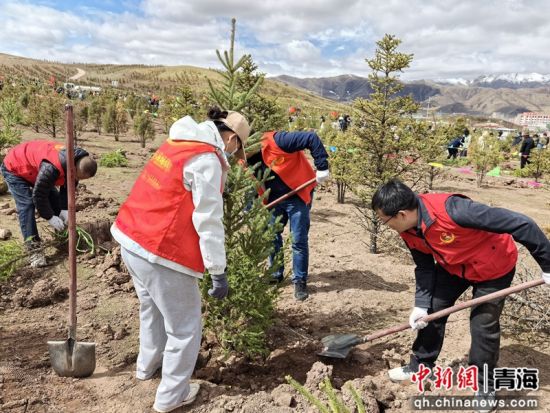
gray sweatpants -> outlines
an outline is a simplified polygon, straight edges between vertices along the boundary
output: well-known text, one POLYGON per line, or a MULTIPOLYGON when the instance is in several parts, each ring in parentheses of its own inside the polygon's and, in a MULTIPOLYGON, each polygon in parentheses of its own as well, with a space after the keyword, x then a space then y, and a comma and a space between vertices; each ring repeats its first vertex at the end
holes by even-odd
POLYGON ((157 390, 155 406, 161 410, 166 410, 181 403, 189 394, 189 381, 193 371, 200 348, 202 330, 201 319, 201 299, 197 278, 148 261, 122 247, 121 252, 122 258, 130 273, 140 302, 140 345, 136 375, 137 379, 149 379, 158 368, 162 366, 162 378, 157 390))

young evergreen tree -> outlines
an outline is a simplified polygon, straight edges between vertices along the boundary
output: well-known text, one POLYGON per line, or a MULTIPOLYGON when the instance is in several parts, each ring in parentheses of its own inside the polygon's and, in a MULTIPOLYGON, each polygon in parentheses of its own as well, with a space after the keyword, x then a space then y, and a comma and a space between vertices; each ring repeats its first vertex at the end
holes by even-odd
POLYGON ((49 93, 40 97, 38 110, 39 128, 55 139, 60 131, 64 130, 63 118, 64 120, 64 114, 65 98, 61 95, 49 93))
POLYGON ((334 131, 335 137, 330 140, 329 151, 332 179, 336 181, 337 189, 337 203, 344 203, 346 191, 352 182, 354 160, 357 156, 357 148, 358 144, 355 136, 348 132, 344 132, 334 131))
POLYGON ((443 166, 442 162, 446 159, 446 149, 449 138, 448 128, 434 124, 430 124, 426 122, 419 122, 417 126, 418 151, 422 160, 419 165, 421 174, 418 176, 424 179, 428 189, 432 190, 434 182, 443 170, 443 166))
POLYGON ((528 173, 535 178, 535 182, 539 182, 542 177, 550 174, 550 149, 547 148, 543 149, 539 149, 537 148, 532 150, 530 156, 529 160, 530 162, 527 166, 528 173))
POLYGON ((17 101, 13 98, 8 97, 0 101, 0 153, 5 148, 18 144, 21 140, 21 131, 17 129, 17 125, 22 122, 22 113, 17 101))
POLYGON ((500 143, 497 138, 484 132, 481 136, 473 137, 468 151, 477 176, 476 182, 478 187, 482 186, 484 179, 489 171, 499 165, 499 164, 503 159, 501 152, 500 143))
POLYGON ((101 98, 95 95, 91 101, 88 112, 89 119, 93 124, 96 130, 99 135, 101 134, 102 119, 105 109, 103 105, 103 102, 101 98))
MULTIPOLYGON (((233 163, 229 172, 224 195, 224 219, 228 282, 230 286, 230 294, 225 300, 214 300, 206 294, 208 283, 203 283, 203 296, 205 303, 205 326, 208 331, 213 332, 224 349, 249 356, 264 355, 268 353, 266 335, 267 330, 274 320, 274 310, 277 291, 275 287, 269 285, 268 281, 280 266, 282 254, 277 255, 272 267, 268 263, 268 257, 274 252, 274 241, 276 232, 281 229, 278 221, 271 225, 271 214, 262 202, 264 197, 257 197, 257 188, 267 176, 254 178, 254 167, 246 168, 239 164, 233 163)), ((229 52, 217 53, 219 59, 225 69, 222 73, 224 81, 216 86, 209 81, 210 95, 214 102, 226 110, 242 110, 255 94, 263 78, 259 78, 245 90, 243 84, 239 87, 239 70, 247 59, 245 55, 235 63, 234 55, 235 19, 233 19, 229 52)))
POLYGON ((117 100, 112 100, 107 106, 106 110, 102 117, 103 123, 103 129, 108 133, 113 133, 116 141, 118 141, 120 134, 126 132, 128 127, 128 120, 127 113, 122 103, 117 100))
POLYGON ((146 140, 153 140, 155 136, 155 132, 151 114, 148 112, 142 112, 144 113, 137 114, 134 118, 134 131, 136 135, 140 138, 141 147, 145 149, 146 140))
POLYGON ((398 52, 397 49, 401 41, 394 36, 386 34, 377 44, 374 58, 365 60, 373 72, 369 76, 369 82, 373 91, 368 99, 358 98, 353 103, 354 112, 351 132, 357 140, 357 151, 354 160, 354 177, 353 190, 361 199, 363 204, 361 211, 370 234, 370 251, 375 254, 378 249, 377 244, 381 223, 370 207, 370 201, 375 189, 391 178, 399 177, 403 179, 417 167, 418 141, 415 134, 416 126, 412 115, 420 108, 410 96, 398 96, 403 87, 397 75, 409 66, 412 60, 412 55, 398 52))

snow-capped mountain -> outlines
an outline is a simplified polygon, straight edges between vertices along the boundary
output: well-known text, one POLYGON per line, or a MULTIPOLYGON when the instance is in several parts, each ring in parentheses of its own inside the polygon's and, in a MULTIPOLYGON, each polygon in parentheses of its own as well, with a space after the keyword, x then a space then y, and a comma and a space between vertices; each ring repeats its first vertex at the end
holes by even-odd
POLYGON ((550 75, 546 75, 537 73, 507 73, 509 74, 492 75, 488 75, 480 76, 473 81, 479 83, 491 83, 499 81, 503 81, 507 82, 520 84, 521 83, 529 83, 538 82, 543 83, 550 82, 550 75))
POLYGON ((550 74, 542 74, 532 72, 534 73, 507 73, 501 74, 483 75, 473 79, 456 78, 442 79, 435 80, 435 83, 462 86, 470 86, 494 88, 494 89, 503 88, 510 88, 514 89, 521 88, 532 88, 537 87, 550 86, 550 74))

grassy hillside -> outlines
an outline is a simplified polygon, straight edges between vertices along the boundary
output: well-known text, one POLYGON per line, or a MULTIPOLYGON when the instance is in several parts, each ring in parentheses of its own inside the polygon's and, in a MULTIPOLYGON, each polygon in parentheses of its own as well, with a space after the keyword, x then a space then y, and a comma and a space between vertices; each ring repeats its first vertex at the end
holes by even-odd
MULTIPOLYGON (((127 65, 75 64, 66 64, 38 60, 8 55, 0 53, 0 77, 7 78, 13 76, 35 79, 39 81, 48 82, 51 75, 55 76, 58 82, 64 82, 77 73, 77 67, 87 72, 76 83, 87 85, 96 85, 108 88, 116 80, 119 88, 145 94, 151 92, 161 96, 174 92, 180 83, 179 78, 191 86, 193 90, 202 93, 206 93, 208 89, 207 78, 215 82, 220 81, 221 77, 214 69, 208 69, 190 66, 161 66, 127 65)), ((306 111, 327 112, 334 110, 339 111, 347 111, 347 106, 321 97, 302 89, 280 83, 274 80, 266 79, 260 93, 270 96, 276 96, 282 107, 289 106, 297 106, 306 111)))

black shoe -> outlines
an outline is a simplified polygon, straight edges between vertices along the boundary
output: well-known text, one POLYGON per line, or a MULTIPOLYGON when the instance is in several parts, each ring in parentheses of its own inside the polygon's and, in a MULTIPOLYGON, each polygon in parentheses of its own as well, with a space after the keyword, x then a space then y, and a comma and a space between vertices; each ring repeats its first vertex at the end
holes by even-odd
POLYGON ((296 300, 301 301, 303 301, 308 298, 308 291, 307 286, 305 282, 297 282, 299 283, 295 283, 295 291, 294 295, 296 300))
POLYGON ((284 278, 283 276, 278 276, 280 277, 273 277, 269 280, 269 284, 276 285, 274 284, 279 284, 283 282, 284 278))

